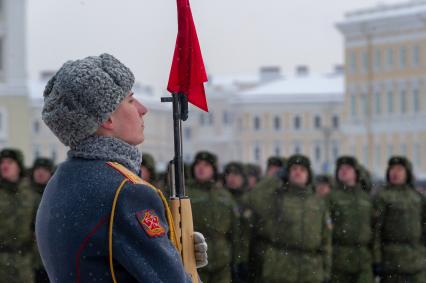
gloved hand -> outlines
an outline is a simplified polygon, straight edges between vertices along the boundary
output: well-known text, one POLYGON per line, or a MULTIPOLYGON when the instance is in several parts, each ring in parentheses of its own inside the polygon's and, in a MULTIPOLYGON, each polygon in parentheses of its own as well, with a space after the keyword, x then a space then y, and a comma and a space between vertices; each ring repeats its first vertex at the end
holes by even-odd
POLYGON ((208 264, 208 260, 207 251, 208 247, 206 241, 204 237, 201 233, 197 232, 194 232, 193 237, 194 235, 194 249, 195 253, 196 267, 199 268, 206 266, 208 264))

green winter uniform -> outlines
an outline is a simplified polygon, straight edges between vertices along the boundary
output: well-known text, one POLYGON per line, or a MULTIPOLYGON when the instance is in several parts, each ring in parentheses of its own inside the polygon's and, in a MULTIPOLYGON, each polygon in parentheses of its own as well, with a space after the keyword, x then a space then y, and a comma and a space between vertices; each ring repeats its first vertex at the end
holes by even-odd
POLYGON ((414 178, 411 163, 404 157, 395 156, 390 159, 386 176, 388 183, 384 189, 376 196, 374 204, 375 212, 375 239, 374 258, 376 265, 380 267, 382 282, 389 283, 397 282, 422 283, 426 282, 426 201, 424 197, 414 189, 414 178), (400 185, 392 185, 390 182, 389 172, 393 165, 402 165, 406 168, 407 177, 406 184, 400 185))
POLYGON ((368 193, 363 190, 360 184, 350 187, 344 185, 339 183, 336 188, 329 196, 330 213, 333 227, 332 238, 333 245, 332 260, 332 282, 339 283, 366 283, 373 282, 372 263, 372 226, 373 206, 370 200, 368 193))
POLYGON ((194 226, 194 230, 200 232, 205 236, 208 246, 208 257, 209 265, 198 270, 201 280, 205 283, 227 283, 231 282, 231 269, 230 269, 232 258, 232 232, 235 219, 234 208, 234 204, 231 195, 225 190, 212 181, 205 183, 200 183, 192 180, 187 186, 187 190, 188 194, 191 198, 194 226))
POLYGON ((1 224, 0 235, 0 282, 9 283, 33 282, 34 239, 32 227, 35 208, 33 195, 29 188, 27 182, 23 181, 16 183, 11 183, 4 180, 0 180, 0 219, 1 224))
POLYGON ((380 192, 375 200, 375 208, 377 219, 375 231, 376 246, 375 251, 375 262, 380 263, 383 269, 383 275, 382 282, 405 282, 396 280, 396 278, 405 278, 412 277, 412 281, 407 282, 426 282, 426 244, 422 238, 425 228, 424 219, 422 221, 422 215, 425 208, 423 197, 411 187, 407 185, 399 186, 392 186, 388 185, 384 190, 380 192))
POLYGON ((303 188, 292 185, 283 185, 282 181, 273 177, 263 179, 247 198, 247 204, 252 210, 253 241, 250 246, 250 272, 251 282, 287 283, 288 282, 301 283, 314 282, 319 283, 329 279, 330 269, 331 229, 329 224, 330 220, 325 203, 315 195, 311 186, 303 188))

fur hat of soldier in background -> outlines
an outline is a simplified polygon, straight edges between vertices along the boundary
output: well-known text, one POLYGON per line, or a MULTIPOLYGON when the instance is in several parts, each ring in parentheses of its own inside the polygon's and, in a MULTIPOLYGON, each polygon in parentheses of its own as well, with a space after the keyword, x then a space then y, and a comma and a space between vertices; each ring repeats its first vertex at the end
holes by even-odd
POLYGON ((233 161, 235 162, 229 162, 225 167, 223 173, 223 183, 226 187, 226 179, 228 175, 233 174, 234 174, 242 176, 243 180, 242 187, 243 188, 245 189, 247 185, 247 177, 246 172, 244 166, 241 162, 237 162, 233 161))
POLYGON ((389 159, 388 164, 388 166, 386 172, 386 180, 389 184, 390 180, 390 176, 389 175, 391 167, 395 165, 399 165, 403 166, 406 170, 407 176, 406 184, 407 184, 413 188, 415 188, 415 178, 412 164, 409 159, 403 156, 393 156, 389 159))
POLYGON ((157 177, 156 166, 155 160, 151 154, 147 153, 142 153, 142 159, 141 166, 142 166, 149 170, 150 174, 150 180, 156 180, 157 177))
POLYGON ((356 182, 359 182, 361 176, 360 175, 360 168, 358 162, 356 158, 352 156, 341 156, 336 160, 336 164, 335 177, 336 181, 339 182, 338 174, 339 170, 342 165, 348 165, 354 168, 356 173, 356 182))
POLYGON ((361 164, 358 165, 359 169, 359 177, 358 179, 362 189, 367 192, 371 192, 373 184, 371 174, 366 167, 361 164))
POLYGON ((213 176, 214 180, 218 180, 218 171, 217 156, 214 154, 210 152, 206 151, 200 151, 195 155, 194 160, 191 166, 191 175, 193 179, 196 179, 194 169, 196 165, 199 161, 204 161, 209 163, 213 168, 213 172, 214 172, 213 176))
POLYGON ((0 161, 5 158, 9 158, 17 162, 20 171, 19 175, 21 178, 25 176, 24 156, 21 150, 20 150, 16 148, 4 148, 4 149, 0 151, 0 161))
POLYGON ((268 158, 267 163, 267 168, 271 167, 269 166, 273 166, 282 167, 284 165, 283 160, 281 157, 276 156, 272 156, 268 158))
POLYGON ((255 177, 259 182, 261 175, 261 170, 260 166, 259 166, 255 164, 249 163, 244 165, 244 169, 247 176, 251 176, 255 177))
POLYGON ((332 177, 328 175, 322 174, 324 175, 317 175, 315 178, 314 183, 317 184, 322 183, 329 184, 331 186, 333 185, 334 181, 332 177))
POLYGON ((308 178, 307 185, 312 184, 313 180, 313 173, 311 168, 311 164, 309 159, 307 156, 300 154, 295 154, 291 156, 290 157, 287 162, 286 175, 288 177, 292 166, 296 165, 300 165, 304 167, 308 170, 309 177, 308 178))
POLYGON ((39 157, 34 160, 33 165, 31 169, 32 172, 36 169, 40 167, 41 167, 45 168, 52 173, 54 172, 55 166, 53 160, 49 158, 41 157, 39 157))
POLYGON ((100 125, 105 122, 129 93, 134 83, 134 75, 127 67, 114 57, 108 54, 102 54, 99 56, 93 56, 78 60, 66 62, 48 82, 43 93, 44 99, 44 105, 42 111, 42 119, 63 144, 72 148, 96 132, 100 125))

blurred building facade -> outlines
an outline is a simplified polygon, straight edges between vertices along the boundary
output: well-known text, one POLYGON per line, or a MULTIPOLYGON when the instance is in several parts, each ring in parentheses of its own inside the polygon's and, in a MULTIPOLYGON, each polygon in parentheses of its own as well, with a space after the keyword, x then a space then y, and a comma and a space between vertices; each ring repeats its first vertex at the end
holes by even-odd
POLYGON ((16 147, 22 149, 25 153, 29 152, 30 147, 30 132, 29 127, 30 116, 28 111, 29 103, 27 82, 26 37, 26 0, 2 0, 0 3, 0 148, 8 146, 16 147))
POLYGON ((236 160, 255 163, 265 167, 267 159, 272 156, 287 156, 297 153, 305 154, 311 158, 314 170, 318 172, 330 172, 333 168, 334 161, 341 152, 341 115, 343 108, 344 95, 343 72, 340 66, 330 74, 322 75, 310 74, 308 67, 304 66, 298 66, 294 74, 288 77, 281 75, 279 68, 274 67, 262 68, 257 76, 229 79, 213 79, 207 88, 209 95, 209 113, 198 112, 195 116, 184 128, 185 148, 186 160, 190 160, 197 151, 204 149, 214 152, 220 156, 220 165, 236 160))
POLYGON ((426 159, 421 157, 426 155, 426 7, 426 1, 413 1, 405 3, 390 5, 380 5, 373 8, 351 12, 346 15, 345 20, 336 25, 344 36, 346 73, 345 80, 344 137, 343 143, 346 151, 354 154, 371 169, 376 176, 383 177, 387 161, 390 156, 396 154, 405 155, 413 161, 417 176, 423 179, 426 178, 426 159))

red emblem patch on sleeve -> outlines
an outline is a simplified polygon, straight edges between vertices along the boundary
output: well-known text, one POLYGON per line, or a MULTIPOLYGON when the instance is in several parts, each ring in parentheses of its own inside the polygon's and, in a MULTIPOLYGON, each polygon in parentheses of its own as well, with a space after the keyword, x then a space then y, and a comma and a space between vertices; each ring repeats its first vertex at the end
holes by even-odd
POLYGON ((165 229, 161 224, 159 218, 154 211, 150 210, 145 210, 136 213, 136 216, 139 222, 149 237, 159 237, 164 235, 165 233, 165 229))

